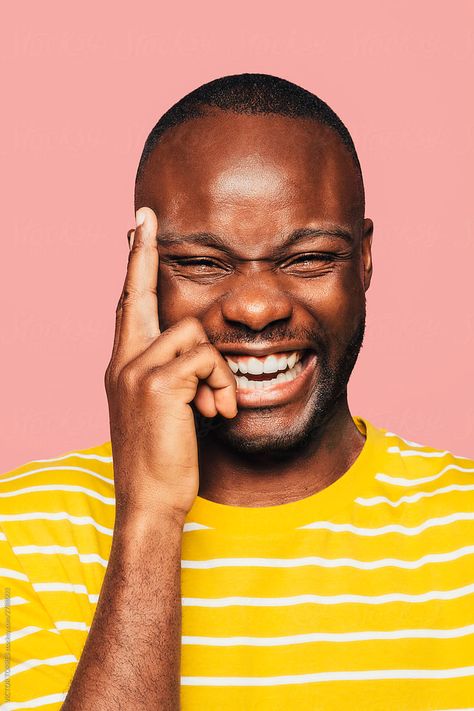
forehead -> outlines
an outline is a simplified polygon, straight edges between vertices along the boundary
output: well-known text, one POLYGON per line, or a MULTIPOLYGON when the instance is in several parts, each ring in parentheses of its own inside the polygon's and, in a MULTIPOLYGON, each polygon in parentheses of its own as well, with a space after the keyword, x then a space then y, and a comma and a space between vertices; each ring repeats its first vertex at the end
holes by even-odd
POLYGON ((157 213, 161 229, 181 231, 212 230, 243 237, 255 231, 262 233, 262 228, 270 235, 277 231, 302 227, 311 222, 339 224, 351 228, 361 216, 361 182, 352 156, 335 131, 310 119, 293 118, 276 115, 244 115, 216 110, 202 117, 190 120, 166 131, 150 157, 137 190, 137 203, 151 206, 157 213))

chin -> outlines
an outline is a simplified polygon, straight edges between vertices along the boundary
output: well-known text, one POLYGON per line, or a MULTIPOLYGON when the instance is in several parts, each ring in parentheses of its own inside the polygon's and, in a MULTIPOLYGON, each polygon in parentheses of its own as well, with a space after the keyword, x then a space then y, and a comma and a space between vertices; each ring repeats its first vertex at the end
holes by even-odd
MULTIPOLYGON (((240 422, 238 416, 232 420, 225 419, 214 429, 212 435, 217 440, 226 448, 238 455, 257 458, 262 455, 268 461, 292 458, 297 454, 306 450, 314 437, 314 431, 326 420, 326 408, 323 412, 313 406, 312 413, 301 412, 298 418, 293 417, 290 423, 285 423, 283 417, 279 418, 275 408, 259 408, 257 417, 253 416, 246 422, 240 422)), ((245 411, 244 417, 246 420, 249 411, 245 411)))

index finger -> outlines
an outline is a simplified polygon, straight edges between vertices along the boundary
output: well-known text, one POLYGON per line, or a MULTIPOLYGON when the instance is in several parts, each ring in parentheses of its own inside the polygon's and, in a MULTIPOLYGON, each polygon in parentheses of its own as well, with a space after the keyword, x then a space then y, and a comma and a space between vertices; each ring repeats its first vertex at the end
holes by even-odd
POLYGON ((158 281, 159 255, 157 241, 158 224, 156 216, 152 208, 142 207, 136 213, 136 227, 132 246, 129 254, 127 270, 117 315, 121 321, 117 356, 120 360, 124 359, 129 363, 149 346, 151 341, 157 338, 160 334, 157 291, 158 281))

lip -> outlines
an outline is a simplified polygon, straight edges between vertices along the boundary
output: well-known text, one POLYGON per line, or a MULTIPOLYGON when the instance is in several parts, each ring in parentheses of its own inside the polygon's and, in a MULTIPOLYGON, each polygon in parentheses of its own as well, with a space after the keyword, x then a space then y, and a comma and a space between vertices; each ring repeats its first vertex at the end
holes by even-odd
POLYGON ((315 371, 315 367, 318 359, 315 352, 310 352, 307 357, 307 361, 303 370, 295 379, 289 382, 279 382, 263 390, 254 390, 237 388, 236 396, 238 408, 255 408, 275 405, 275 406, 287 404, 298 398, 302 391, 307 386, 315 371))
POLYGON ((291 353, 295 351, 301 351, 312 350, 311 345, 298 343, 297 344, 283 343, 265 347, 248 349, 243 346, 238 347, 226 346, 216 348, 224 355, 233 356, 251 356, 260 357, 276 353, 291 353))

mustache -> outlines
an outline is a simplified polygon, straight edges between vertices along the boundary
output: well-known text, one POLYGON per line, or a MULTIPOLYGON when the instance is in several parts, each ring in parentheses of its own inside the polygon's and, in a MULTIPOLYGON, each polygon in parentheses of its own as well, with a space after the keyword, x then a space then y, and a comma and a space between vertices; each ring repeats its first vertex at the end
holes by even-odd
POLYGON ((239 327, 218 332, 216 331, 207 330, 207 335, 211 344, 216 345, 220 343, 231 344, 237 348, 241 345, 252 345, 256 347, 266 347, 282 341, 308 342, 317 353, 326 353, 326 340, 322 335, 320 331, 317 332, 311 329, 300 328, 296 330, 289 330, 287 326, 276 326, 270 329, 265 329, 264 335, 256 333, 243 324, 239 327))

